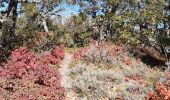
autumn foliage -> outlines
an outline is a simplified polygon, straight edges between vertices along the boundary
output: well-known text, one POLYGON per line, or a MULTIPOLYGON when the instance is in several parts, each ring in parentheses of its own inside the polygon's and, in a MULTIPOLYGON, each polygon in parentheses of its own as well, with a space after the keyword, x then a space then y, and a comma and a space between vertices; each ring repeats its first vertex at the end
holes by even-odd
MULTIPOLYGON (((72 71, 71 73, 75 78, 73 79, 74 87, 79 91, 75 91, 82 97, 99 98, 107 97, 107 98, 112 100, 116 99, 116 97, 120 99, 121 100, 133 100, 137 99, 142 100, 168 100, 170 99, 170 95, 169 79, 164 79, 167 81, 165 82, 160 82, 160 79, 165 77, 160 70, 156 69, 149 68, 148 66, 143 63, 142 63, 140 59, 135 59, 131 54, 126 51, 124 46, 122 45, 108 45, 107 43, 99 44, 97 44, 94 40, 89 46, 82 48, 81 48, 73 53, 73 59, 75 59, 74 62, 78 62, 72 67, 72 71), (106 87, 103 86, 102 83, 104 83, 106 87), (102 64, 99 67, 98 64, 102 64), (108 65, 110 66, 112 67, 108 67, 108 65), (103 90, 102 92, 99 90, 103 90), (110 84, 106 83, 109 82, 110 84), (83 96, 80 95, 83 94, 83 96), (106 94, 101 94, 104 93, 106 94)), ((169 78, 170 74, 167 74, 166 77, 169 78)))
POLYGON ((31 99, 35 100, 36 99, 41 100, 45 99, 50 100, 62 100, 66 97, 64 97, 65 93, 64 90, 65 89, 60 86, 60 77, 58 69, 56 68, 51 67, 51 63, 56 65, 60 63, 64 56, 64 48, 59 47, 55 48, 48 54, 40 56, 40 54, 37 54, 33 52, 31 52, 25 47, 21 47, 19 48, 14 50, 11 55, 7 63, 3 64, 3 65, 0 70, 0 98, 2 99, 23 100, 31 99), (47 60, 45 64, 44 61, 40 59, 43 58, 47 60), (53 58, 49 58, 49 56, 51 57, 53 58))
POLYGON ((129 66, 133 65, 132 64, 132 61, 129 56, 129 55, 126 51, 123 45, 109 45, 106 43, 101 44, 97 44, 97 42, 96 41, 92 41, 90 45, 90 46, 85 47, 78 50, 73 54, 73 58, 76 60, 80 60, 88 63, 95 63, 100 64, 98 63, 108 64, 119 63, 123 63, 129 66))
POLYGON ((165 71, 162 78, 163 81, 159 82, 158 80, 157 85, 156 83, 155 87, 154 91, 148 93, 146 97, 146 100, 170 100, 170 72, 167 70, 165 70, 165 71))
POLYGON ((43 61, 46 63, 57 64, 61 62, 62 59, 63 61, 64 55, 64 46, 60 46, 58 47, 54 47, 52 51, 48 54, 44 55, 43 61))

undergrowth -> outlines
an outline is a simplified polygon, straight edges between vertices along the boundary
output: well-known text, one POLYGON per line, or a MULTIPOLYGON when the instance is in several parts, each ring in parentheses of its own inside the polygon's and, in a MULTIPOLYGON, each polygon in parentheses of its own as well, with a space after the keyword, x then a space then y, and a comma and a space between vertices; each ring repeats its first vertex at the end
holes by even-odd
POLYGON ((72 84, 72 89, 77 93, 79 98, 81 99, 90 100, 101 100, 104 98, 107 100, 146 100, 168 100, 170 99, 169 92, 170 94, 169 85, 169 80, 170 80, 167 75, 165 79, 165 72, 155 68, 154 69, 149 67, 141 62, 140 59, 136 59, 130 56, 126 51, 123 46, 119 46, 115 45, 111 46, 106 44, 101 44, 99 45, 94 41, 91 45, 80 49, 74 53, 73 54, 73 59, 74 59, 71 64, 70 70, 70 77, 72 80, 73 86, 72 84), (164 80, 164 82, 161 81, 164 80))
POLYGON ((51 67, 52 64, 58 65, 64 57, 64 48, 62 47, 57 47, 55 48, 50 52, 46 54, 39 54, 32 52, 31 52, 25 47, 21 47, 19 48, 14 50, 11 55, 8 61, 1 66, 0 73, 0 98, 3 100, 54 100, 64 100, 65 98, 65 92, 64 88, 61 87, 60 82, 60 76, 57 67, 51 67))

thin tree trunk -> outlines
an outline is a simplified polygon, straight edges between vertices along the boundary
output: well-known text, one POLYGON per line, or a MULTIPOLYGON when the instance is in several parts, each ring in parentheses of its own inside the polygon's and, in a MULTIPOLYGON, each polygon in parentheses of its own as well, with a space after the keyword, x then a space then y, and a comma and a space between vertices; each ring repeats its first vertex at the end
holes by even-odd
POLYGON ((49 31, 45 20, 44 18, 42 22, 45 32, 47 32, 48 34, 49 31))
POLYGON ((9 40, 8 42, 10 43, 8 45, 11 50, 13 47, 12 45, 15 39, 15 32, 17 17, 17 7, 18 3, 16 2, 15 1, 12 9, 12 25, 10 27, 9 40))
POLYGON ((3 16, 5 20, 6 18, 7 22, 8 23, 10 19, 9 16, 12 11, 12 21, 9 22, 12 23, 8 26, 9 28, 8 35, 6 37, 6 41, 5 39, 6 43, 3 44, 7 44, 5 45, 9 47, 8 48, 12 49, 12 45, 14 41, 13 41, 15 37, 15 31, 17 16, 17 8, 18 2, 15 0, 10 0, 9 3, 7 10, 4 12, 3 11, 3 16))

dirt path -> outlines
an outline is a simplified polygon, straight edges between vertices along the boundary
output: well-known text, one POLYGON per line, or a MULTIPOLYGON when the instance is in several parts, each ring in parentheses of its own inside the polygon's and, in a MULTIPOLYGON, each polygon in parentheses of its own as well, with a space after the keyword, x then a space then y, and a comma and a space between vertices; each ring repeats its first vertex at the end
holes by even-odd
POLYGON ((72 90, 72 88, 71 90, 72 85, 71 81, 68 75, 69 73, 69 66, 71 62, 72 58, 72 55, 68 53, 65 53, 65 57, 63 61, 63 64, 61 64, 61 68, 59 69, 61 76, 61 86, 63 86, 66 90, 66 100, 77 100, 76 95, 72 90))

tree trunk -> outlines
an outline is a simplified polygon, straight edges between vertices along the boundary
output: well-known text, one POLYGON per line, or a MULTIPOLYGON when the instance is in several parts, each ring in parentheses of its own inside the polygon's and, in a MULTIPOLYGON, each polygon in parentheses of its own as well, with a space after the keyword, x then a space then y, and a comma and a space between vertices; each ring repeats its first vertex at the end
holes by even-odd
MULTIPOLYGON (((5 39, 6 43, 3 43, 7 45, 6 46, 10 49, 12 49, 12 45, 14 41, 15 35, 15 31, 17 16, 17 10, 18 2, 15 0, 10 0, 9 3, 7 10, 3 12, 3 18, 4 16, 3 20, 4 18, 6 22, 7 20, 7 24, 8 22, 11 23, 8 27, 9 27, 9 30, 6 37, 5 36, 6 40, 5 39), (12 19, 9 18, 11 12, 12 14, 12 19)), ((4 22, 3 24, 2 28, 4 26, 4 22)))
POLYGON ((49 31, 45 20, 44 18, 42 22, 45 32, 47 32, 48 34, 49 31))
POLYGON ((158 60, 158 61, 165 62, 166 61, 165 56, 161 54, 161 53, 154 49, 155 48, 149 47, 148 46, 141 49, 145 52, 143 53, 145 53, 154 58, 158 60))

